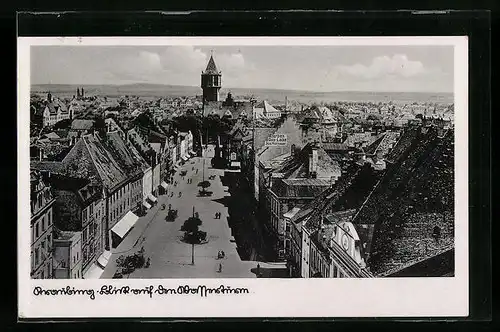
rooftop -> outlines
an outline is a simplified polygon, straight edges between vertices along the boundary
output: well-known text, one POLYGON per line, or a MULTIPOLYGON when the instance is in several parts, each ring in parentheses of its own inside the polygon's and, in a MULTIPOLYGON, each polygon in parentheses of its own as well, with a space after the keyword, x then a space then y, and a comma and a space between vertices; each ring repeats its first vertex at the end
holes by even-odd
POLYGON ((206 68, 203 74, 212 74, 216 75, 221 73, 220 72, 217 67, 213 58, 213 56, 211 56, 208 63, 206 68))
POLYGON ((449 131, 441 139, 437 134, 437 130, 419 127, 405 132, 391 153, 392 161, 381 180, 363 205, 352 223, 375 226, 371 243, 369 265, 374 274, 383 274, 397 265, 404 267, 407 262, 429 255, 431 251, 436 253, 453 242, 454 215, 454 181, 453 132, 449 131), (439 242, 432 238, 433 227, 439 227, 441 236, 439 242))
POLYGON ((93 120, 81 119, 76 119, 72 121, 71 125, 71 129, 74 130, 88 130, 92 129, 94 125, 94 121, 93 120))

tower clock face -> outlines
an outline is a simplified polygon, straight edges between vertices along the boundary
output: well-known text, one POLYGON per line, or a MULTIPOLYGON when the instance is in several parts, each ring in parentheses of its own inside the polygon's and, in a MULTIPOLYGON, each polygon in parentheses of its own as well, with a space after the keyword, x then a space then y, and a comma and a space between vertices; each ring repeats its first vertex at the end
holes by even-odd
POLYGON ((342 245, 342 246, 346 251, 348 248, 348 239, 346 235, 344 234, 342 237, 341 241, 342 245))

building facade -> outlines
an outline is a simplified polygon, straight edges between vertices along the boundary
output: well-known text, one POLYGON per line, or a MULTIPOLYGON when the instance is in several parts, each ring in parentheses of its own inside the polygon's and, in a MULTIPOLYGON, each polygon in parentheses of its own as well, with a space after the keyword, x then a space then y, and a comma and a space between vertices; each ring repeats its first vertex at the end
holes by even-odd
POLYGON ((52 97, 52 96, 49 92, 47 98, 47 103, 44 109, 43 114, 43 126, 51 126, 62 120, 68 119, 72 118, 71 112, 64 103, 60 100, 52 97))
POLYGON ((79 279, 83 278, 82 267, 81 238, 81 232, 61 232, 58 238, 54 240, 54 279, 79 279))
POLYGON ((31 205, 31 221, 30 225, 31 241, 31 277, 35 279, 48 279, 53 278, 53 211, 53 205, 55 201, 50 187, 42 178, 41 173, 32 170, 30 175, 31 193, 30 197, 31 205))

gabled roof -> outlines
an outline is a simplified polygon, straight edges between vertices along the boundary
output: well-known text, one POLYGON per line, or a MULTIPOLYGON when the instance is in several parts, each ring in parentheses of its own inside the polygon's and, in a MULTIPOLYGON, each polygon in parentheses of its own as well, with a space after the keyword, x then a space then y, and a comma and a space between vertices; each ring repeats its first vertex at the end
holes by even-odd
POLYGON ((103 184, 108 190, 112 191, 123 182, 127 180, 127 175, 117 162, 99 140, 92 135, 87 135, 79 139, 71 150, 62 161, 63 167, 66 174, 75 177, 88 179, 94 184, 103 184))
POLYGON ((81 119, 76 119, 72 121, 71 125, 71 129, 76 130, 88 130, 92 129, 94 125, 94 121, 93 120, 81 119))
POLYGON ((326 151, 343 151, 350 150, 350 147, 345 144, 341 143, 322 142, 321 145, 322 149, 326 151))
POLYGON ((208 63, 206 68, 203 74, 210 74, 217 75, 220 73, 217 67, 213 58, 213 56, 211 56, 208 63))
POLYGON ((46 138, 53 139, 58 139, 61 137, 54 132, 49 132, 51 133, 48 133, 44 135, 46 138))
POLYGON ((330 182, 325 180, 317 179, 302 179, 292 180, 280 179, 273 185, 272 190, 279 197, 295 197, 312 198, 316 197, 320 194, 325 190, 330 187, 330 182))
POLYGON ((133 177, 143 172, 141 162, 142 164, 143 159, 138 157, 137 155, 132 152, 131 145, 122 138, 118 132, 112 132, 107 134, 108 137, 105 144, 107 148, 110 152, 113 157, 118 163, 122 169, 126 172, 128 176, 133 177))
POLYGON ((318 229, 321 223, 321 216, 328 213, 332 212, 338 200, 348 189, 351 185, 353 181, 358 175, 361 169, 359 165, 353 164, 347 170, 337 181, 334 185, 324 191, 311 202, 304 207, 305 210, 309 208, 313 210, 310 215, 305 227, 312 232, 318 229))
MULTIPOLYGON (((309 161, 309 156, 312 152, 313 144, 309 143, 295 155, 290 157, 278 167, 275 171, 279 173, 283 173, 285 178, 304 178, 308 177, 309 161)), ((341 168, 338 162, 334 160, 321 148, 317 148, 318 159, 317 162, 317 177, 321 178, 325 176, 330 177, 339 177, 341 174, 341 168)))
POLYGON ((265 100, 255 105, 255 108, 257 112, 262 112, 264 116, 265 115, 268 113, 282 113, 270 104, 265 100))
POLYGON ((61 100, 57 99, 53 99, 53 101, 46 104, 46 108, 44 109, 48 109, 51 115, 53 115, 57 114, 58 110, 63 113, 69 112, 66 106, 61 100))

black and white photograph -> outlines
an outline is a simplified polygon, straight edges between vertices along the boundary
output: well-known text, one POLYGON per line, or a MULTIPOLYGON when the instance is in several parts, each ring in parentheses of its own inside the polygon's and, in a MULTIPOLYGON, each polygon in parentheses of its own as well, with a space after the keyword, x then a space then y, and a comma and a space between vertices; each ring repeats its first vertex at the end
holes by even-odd
POLYGON ((274 280, 287 288, 292 280, 324 285, 347 288, 341 279, 357 279, 357 286, 369 279, 386 279, 399 285, 410 280, 423 284, 427 280, 467 280, 467 210, 457 219, 457 210, 467 199, 467 164, 460 170, 455 166, 466 157, 467 132, 456 133, 467 125, 466 101, 457 106, 457 91, 467 91, 467 82, 458 81, 457 72, 466 57, 466 48, 457 46, 456 39, 385 39, 377 43, 375 37, 362 40, 331 38, 324 42, 260 39, 214 38, 161 40, 138 38, 131 42, 103 38, 29 39, 24 48, 30 52, 24 63, 29 65, 20 112, 26 121, 19 123, 28 142, 24 142, 23 177, 29 175, 29 220, 19 222, 24 255, 31 286, 48 279, 101 283, 184 279, 183 284, 204 280, 253 280, 261 285, 274 280))

